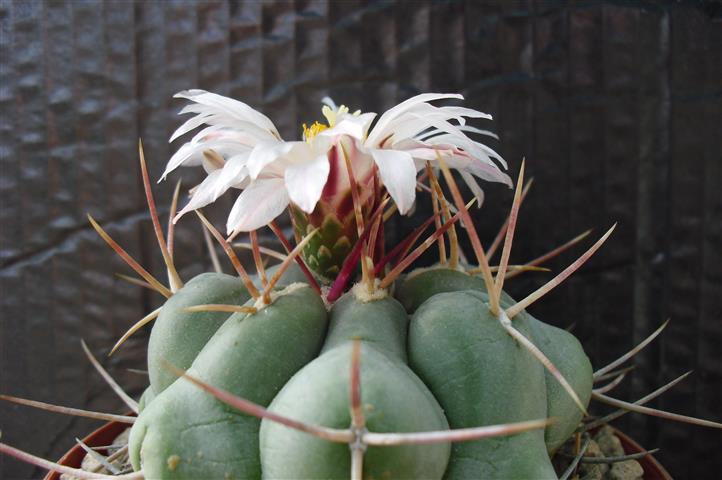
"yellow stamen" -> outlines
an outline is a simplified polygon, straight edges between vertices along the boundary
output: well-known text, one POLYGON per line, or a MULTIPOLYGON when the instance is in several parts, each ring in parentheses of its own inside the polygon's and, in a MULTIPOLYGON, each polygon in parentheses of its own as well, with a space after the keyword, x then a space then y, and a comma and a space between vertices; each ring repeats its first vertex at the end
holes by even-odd
POLYGON ((316 121, 309 127, 304 122, 303 127, 303 137, 306 142, 310 142, 321 132, 328 129, 329 126, 320 123, 316 121))

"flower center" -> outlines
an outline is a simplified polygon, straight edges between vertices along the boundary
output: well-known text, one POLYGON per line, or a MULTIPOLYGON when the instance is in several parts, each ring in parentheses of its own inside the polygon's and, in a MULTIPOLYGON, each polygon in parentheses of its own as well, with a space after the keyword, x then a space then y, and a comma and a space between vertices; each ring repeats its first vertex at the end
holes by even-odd
POLYGON ((303 136, 305 141, 310 143, 319 133, 329 128, 329 126, 319 123, 321 122, 316 121, 309 127, 304 122, 303 127, 303 136))

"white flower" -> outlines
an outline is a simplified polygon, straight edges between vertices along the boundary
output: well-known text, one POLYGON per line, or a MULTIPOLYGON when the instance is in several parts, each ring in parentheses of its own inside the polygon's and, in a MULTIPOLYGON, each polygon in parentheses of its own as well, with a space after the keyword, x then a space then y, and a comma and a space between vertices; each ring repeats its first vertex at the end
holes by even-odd
POLYGON ((451 106, 436 107, 427 102, 444 99, 463 99, 462 95, 428 93, 415 96, 390 109, 380 117, 362 144, 361 150, 371 155, 379 169, 381 179, 403 215, 412 207, 415 197, 417 172, 425 166, 426 162, 436 163, 441 155, 449 167, 458 170, 466 183, 481 203, 484 194, 473 176, 489 181, 503 182, 511 188, 513 184, 509 176, 502 172, 492 159, 496 158, 505 169, 507 164, 494 150, 469 138, 465 132, 494 136, 489 132, 467 126, 465 117, 491 119, 490 115, 466 108, 451 106))
POLYGON ((208 174, 205 180, 193 190, 191 201, 176 215, 176 220, 186 213, 212 203, 230 188, 243 189, 228 216, 227 232, 254 230, 269 223, 284 211, 291 201, 310 214, 319 200, 329 172, 328 152, 339 135, 346 135, 361 138, 375 114, 349 114, 345 107, 324 108, 330 127, 315 124, 310 128, 306 128, 307 138, 303 141, 283 141, 271 120, 242 102, 200 90, 190 90, 174 95, 195 102, 181 110, 180 114, 189 113, 197 114, 175 131, 170 142, 200 125, 207 125, 173 155, 167 166, 162 179, 179 166, 203 165, 208 174))
MULTIPOLYGON (((451 167, 457 169, 477 197, 484 195, 473 177, 512 185, 510 178, 491 160, 496 159, 506 168, 504 160, 490 148, 470 139, 465 132, 493 135, 488 132, 467 126, 466 118, 492 118, 475 110, 451 106, 437 107, 428 103, 435 100, 463 98, 454 94, 422 94, 403 102, 383 114, 369 132, 375 113, 350 112, 344 105, 338 107, 327 97, 322 111, 328 122, 328 126, 316 122, 310 127, 304 126, 304 139, 300 141, 284 141, 273 124, 268 118, 242 102, 200 90, 189 90, 175 95, 193 102, 179 112, 196 114, 172 134, 171 141, 200 126, 206 126, 172 156, 162 178, 179 166, 203 165, 209 176, 194 189, 191 199, 176 218, 213 202, 230 188, 242 189, 228 217, 227 228, 229 233, 254 230, 269 223, 284 211, 291 201, 309 215, 313 211, 326 186, 332 161, 339 162, 337 152, 330 153, 334 146, 341 145, 340 151, 352 155, 351 162, 362 177, 372 171, 373 163, 377 166, 381 180, 402 214, 407 213, 414 203, 417 173, 428 162, 436 163, 440 154, 451 167)), ((347 175, 336 175, 333 181, 341 185, 347 182, 347 175)))

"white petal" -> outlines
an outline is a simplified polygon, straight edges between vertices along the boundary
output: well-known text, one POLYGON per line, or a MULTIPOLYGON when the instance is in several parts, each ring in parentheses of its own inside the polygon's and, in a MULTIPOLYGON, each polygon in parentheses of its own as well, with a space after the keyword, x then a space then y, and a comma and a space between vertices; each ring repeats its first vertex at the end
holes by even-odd
POLYGON ((326 154, 325 153, 308 162, 299 163, 288 165, 284 173, 286 187, 291 201, 292 201, 307 213, 312 213, 321 195, 327 180, 330 169, 330 165, 326 154))
POLYGON ((252 151, 249 158, 248 163, 249 174, 253 179, 257 178, 260 172, 269 164, 277 160, 291 151, 297 142, 263 142, 256 145, 252 151))
POLYGON ((226 114, 243 121, 251 123, 278 135, 278 131, 269 118, 246 104, 240 101, 198 89, 194 89, 177 93, 174 98, 184 98, 208 107, 213 111, 226 114))
POLYGON ((479 129, 471 126, 466 125, 460 128, 462 131, 474 133, 491 137, 497 140, 499 140, 499 136, 496 134, 488 130, 479 129))
POLYGON ((459 172, 467 185, 477 199, 477 208, 480 208, 483 203, 484 199, 484 193, 472 175, 462 170, 459 171, 459 172))
MULTIPOLYGON (((169 143, 173 142, 174 140, 205 123, 208 117, 207 116, 197 115, 187 120, 179 127, 175 130, 169 139, 169 143)), ((182 109, 179 114, 185 113, 182 109)))
POLYGON ((366 134, 369 126, 376 114, 374 113, 366 113, 357 116, 349 115, 344 115, 342 119, 337 122, 335 126, 319 133, 317 137, 332 137, 340 135, 347 135, 357 139, 362 140, 366 134))
POLYGON ((458 94, 449 94, 428 93, 415 96, 399 104, 385 112, 379 119, 369 136, 367 141, 367 145, 373 147, 390 132, 386 132, 386 127, 394 118, 418 104, 441 99, 463 99, 463 96, 458 94))
POLYGON ((177 214, 173 220, 174 223, 182 216, 191 211, 205 206, 215 201, 226 189, 219 192, 218 191, 217 183, 222 180, 222 170, 220 169, 212 172, 204 179, 202 183, 195 188, 194 192, 187 205, 177 214))
MULTIPOLYGON (((185 163, 185 164, 190 166, 191 164, 188 160, 193 153, 194 146, 190 143, 186 143, 180 147, 178 151, 174 154, 173 154, 160 178, 159 182, 165 179, 167 175, 180 166, 185 163)), ((200 165, 200 158, 197 164, 200 165)))
POLYGON ((228 138, 219 138, 221 139, 211 141, 198 143, 194 144, 189 142, 185 144, 171 157, 161 178, 163 180, 171 172, 180 166, 200 166, 203 162, 203 151, 211 149, 216 151, 224 157, 243 153, 248 151, 248 146, 228 138))
POLYGON ((214 194, 218 197, 227 190, 232 187, 239 187, 248 177, 247 163, 249 155, 250 154, 246 153, 229 158, 223 168, 221 178, 216 184, 217 188, 214 194))
POLYGON ((251 231, 266 225, 282 213, 289 203, 289 198, 282 179, 271 179, 269 180, 258 180, 250 184, 239 196, 234 204, 227 221, 227 231, 229 235, 235 231, 251 231))
POLYGON ((426 140, 426 143, 437 146, 446 144, 450 144, 465 150, 466 154, 497 168, 492 158, 496 158, 504 169, 508 168, 506 162, 497 152, 485 145, 474 141, 465 136, 463 138, 455 135, 447 134, 441 134, 426 140))
MULTIPOLYGON (((195 114, 174 132, 169 141, 173 140, 204 124, 221 129, 234 131, 249 138, 251 146, 259 141, 266 141, 279 140, 280 136, 276 128, 269 119, 242 102, 200 90, 194 90, 180 93, 176 97, 185 98, 194 102, 182 108, 179 114, 195 114)), ((197 134, 193 141, 194 142, 200 138, 197 134)))
POLYGON ((416 169, 411 155, 404 151, 384 150, 377 149, 370 151, 378 168, 381 179, 390 195, 394 200, 401 214, 407 213, 413 204, 415 198, 416 176, 416 169))
POLYGON ((326 96, 321 99, 322 104, 329 106, 334 111, 338 109, 338 108, 334 101, 328 96, 326 96))
POLYGON ((449 118, 458 118, 462 117, 475 118, 482 118, 491 120, 493 119, 492 115, 472 109, 464 107, 454 106, 443 106, 437 108, 442 112, 449 118))
MULTIPOLYGON (((504 183, 511 189, 513 186, 513 182, 510 177, 495 166, 479 160, 472 157, 468 157, 471 161, 465 166, 464 170, 483 180, 504 183)), ((455 156, 451 158, 459 158, 455 156)))

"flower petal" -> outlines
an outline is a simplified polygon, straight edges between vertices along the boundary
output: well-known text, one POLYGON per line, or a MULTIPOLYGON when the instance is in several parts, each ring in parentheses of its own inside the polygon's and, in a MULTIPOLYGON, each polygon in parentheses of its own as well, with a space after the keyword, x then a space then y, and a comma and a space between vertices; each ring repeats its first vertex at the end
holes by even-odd
POLYGON ((219 192, 218 183, 223 180, 222 173, 222 169, 218 169, 208 174, 201 184, 196 187, 192 196, 189 201, 181 211, 177 213, 173 220, 174 223, 184 215, 189 212, 205 206, 215 201, 227 188, 219 192))
POLYGON ((477 200, 477 208, 481 207, 484 201, 484 193, 472 175, 464 170, 460 170, 459 172, 465 182, 474 195, 477 200))
POLYGON ((221 155, 225 157, 244 153, 249 151, 249 147, 242 143, 240 143, 229 137, 222 137, 215 140, 202 142, 198 143, 188 142, 182 145, 176 153, 172 155, 159 181, 164 180, 169 173, 181 166, 199 166, 203 164, 203 152, 206 150, 214 150, 221 155))
POLYGON ((401 214, 407 213, 413 204, 415 199, 416 177, 416 168, 411 155, 406 152, 400 151, 375 149, 370 152, 373 157, 375 162, 379 169, 380 176, 387 190, 395 202, 401 214))
POLYGON ((312 213, 321 195, 329 175, 330 167, 329 160, 325 153, 318 156, 309 162, 299 162, 288 165, 284 174, 286 188, 291 201, 292 201, 307 213, 312 213))
POLYGON ((287 154, 295 147, 297 143, 306 143, 304 142, 263 142, 256 145, 252 151, 248 160, 248 168, 251 178, 256 179, 262 170, 269 164, 277 160, 281 157, 287 154))
POLYGON ((248 176, 247 163, 249 155, 247 152, 242 154, 236 155, 228 159, 222 170, 222 177, 216 184, 216 189, 214 192, 217 198, 227 190, 232 187, 239 187, 246 181, 248 176))
POLYGON ((333 99, 328 96, 324 96, 321 101, 324 105, 328 106, 333 110, 337 110, 337 106, 333 99))
POLYGON ((280 137, 276 128, 272 121, 266 116, 244 103, 240 101, 203 90, 199 89, 191 89, 174 94, 174 98, 183 98, 207 107, 204 111, 211 112, 218 114, 224 114, 241 121, 256 125, 280 137))
POLYGON ((369 135, 367 141, 367 145, 371 147, 378 146, 375 144, 391 133, 385 129, 392 120, 404 112, 421 103, 442 99, 463 99, 463 96, 458 94, 449 94, 427 93, 414 96, 399 104, 385 112, 380 118, 369 135))
POLYGON ((227 228, 228 234, 238 231, 251 231, 266 225, 282 213, 289 203, 289 198, 282 179, 269 179, 252 182, 239 196, 232 208, 227 221, 227 228))
POLYGON ((370 124, 373 120, 376 114, 374 113, 365 113, 356 116, 352 115, 344 115, 340 121, 333 127, 319 133, 317 137, 334 137, 340 135, 347 135, 362 141, 370 124))

